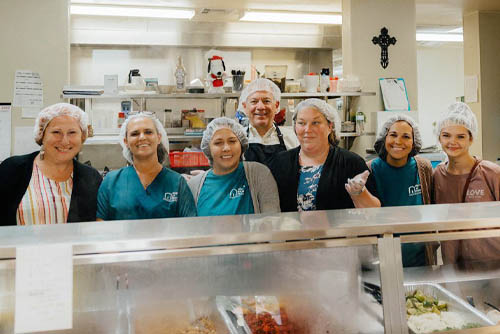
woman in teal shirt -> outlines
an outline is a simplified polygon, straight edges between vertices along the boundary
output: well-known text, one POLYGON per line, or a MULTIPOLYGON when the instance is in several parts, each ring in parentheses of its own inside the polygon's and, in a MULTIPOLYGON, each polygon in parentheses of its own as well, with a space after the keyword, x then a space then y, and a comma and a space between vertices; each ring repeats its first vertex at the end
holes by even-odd
POLYGON ((270 171, 265 165, 255 162, 242 162, 241 158, 248 146, 248 141, 244 128, 235 121, 225 117, 220 117, 212 121, 204 132, 200 147, 211 163, 212 169, 190 179, 188 183, 196 201, 199 216, 246 214, 280 211, 278 192, 276 183, 270 171))
MULTIPOLYGON (((430 162, 426 159, 416 156, 421 148, 422 142, 418 125, 408 116, 397 114, 385 122, 377 137, 374 147, 380 157, 369 162, 368 165, 375 179, 378 196, 383 206, 401 206, 431 204, 431 196, 432 168, 430 162)), ((427 265, 425 244, 416 244, 412 243, 402 245, 403 264, 405 267, 412 266, 422 266, 427 265)))
POLYGON ((146 112, 130 115, 123 125, 120 132, 120 143, 123 149, 123 155, 130 165, 107 174, 98 191, 97 220, 119 220, 163 218, 197 216, 196 208, 193 197, 183 177, 179 174, 163 166, 163 162, 168 160, 168 139, 165 130, 154 114, 146 112))

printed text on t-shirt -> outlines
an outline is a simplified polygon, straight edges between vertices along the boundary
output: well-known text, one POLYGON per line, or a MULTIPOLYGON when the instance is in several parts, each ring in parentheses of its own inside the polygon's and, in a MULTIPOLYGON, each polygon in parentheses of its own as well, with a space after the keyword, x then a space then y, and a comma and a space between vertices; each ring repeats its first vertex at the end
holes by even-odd
POLYGON ((416 184, 418 185, 410 186, 408 189, 408 194, 410 197, 413 196, 420 195, 422 193, 421 186, 420 184, 416 184))
POLYGON ((243 196, 245 192, 244 187, 240 187, 238 188, 233 188, 230 192, 229 198, 232 199, 234 199, 243 196))
POLYGON ((164 195, 164 196, 163 200, 167 202, 177 202, 178 198, 178 192, 166 192, 164 195))

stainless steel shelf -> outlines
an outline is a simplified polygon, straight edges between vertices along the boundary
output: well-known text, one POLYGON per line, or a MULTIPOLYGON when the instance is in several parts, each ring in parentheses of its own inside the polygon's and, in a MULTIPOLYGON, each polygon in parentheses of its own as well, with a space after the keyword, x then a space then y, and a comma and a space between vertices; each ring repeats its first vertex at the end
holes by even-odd
MULTIPOLYGON (((170 94, 129 94, 107 95, 76 95, 62 94, 60 98, 69 99, 137 99, 141 98, 150 99, 204 99, 235 98, 239 98, 240 93, 209 94, 210 93, 174 93, 170 94)), ((331 98, 347 96, 349 97, 366 96, 375 96, 376 92, 347 92, 325 93, 311 93, 303 92, 301 93, 282 93, 281 95, 282 99, 306 98, 310 98, 314 97, 319 98, 331 98)))
MULTIPOLYGON (((119 144, 119 135, 98 135, 96 136, 87 138, 84 145, 108 145, 119 144)), ((202 137, 202 135, 192 135, 188 136, 184 135, 169 135, 168 137, 170 142, 189 142, 195 140, 200 140, 202 137)))

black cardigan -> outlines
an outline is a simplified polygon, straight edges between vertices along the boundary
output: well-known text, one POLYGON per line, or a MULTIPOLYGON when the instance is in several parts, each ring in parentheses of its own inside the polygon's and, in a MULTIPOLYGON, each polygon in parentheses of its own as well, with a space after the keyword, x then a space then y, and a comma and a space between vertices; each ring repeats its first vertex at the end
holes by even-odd
MULTIPOLYGON (((0 199, 0 211, 2 214, 0 221, 0 226, 17 225, 16 218, 17 209, 29 185, 31 179, 33 168, 33 162, 39 152, 38 151, 30 154, 10 157, 0 164, 0 199)), ((82 164, 75 160, 73 160, 74 167, 73 172, 73 186, 67 222, 77 222, 96 221, 97 198, 97 194, 102 178, 100 174, 93 168, 82 164)))
MULTIPOLYGON (((354 208, 354 204, 345 188, 345 183, 347 183, 347 178, 352 178, 358 174, 368 169, 367 165, 361 157, 354 153, 338 147, 330 147, 328 155, 323 167, 316 196, 316 206, 317 210, 341 209, 354 208)), ((271 164, 271 171, 277 183, 279 192, 281 211, 284 212, 297 211, 297 193, 300 174, 299 156, 300 146, 299 147, 277 154, 271 164)), ((370 174, 366 186, 372 195, 377 196, 374 178, 370 174)))

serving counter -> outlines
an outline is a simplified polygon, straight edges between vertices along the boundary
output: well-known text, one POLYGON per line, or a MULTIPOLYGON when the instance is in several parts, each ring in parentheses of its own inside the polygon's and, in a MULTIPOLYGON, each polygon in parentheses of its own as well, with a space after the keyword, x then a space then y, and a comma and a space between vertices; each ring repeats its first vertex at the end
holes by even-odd
MULTIPOLYGON (((486 261, 469 266, 440 265, 402 269, 401 243, 428 243, 475 238, 500 237, 500 203, 484 203, 361 209, 256 215, 81 223, 62 225, 0 228, 0 333, 14 333, 16 249, 60 244, 71 245, 73 252, 73 328, 53 333, 257 333, 258 322, 252 322, 252 318, 268 312, 281 333, 408 333, 405 299, 405 286, 426 283, 436 284, 460 299, 474 299, 476 306, 472 311, 487 319, 483 314, 488 310, 483 301, 500 306, 500 263, 486 261)), ((500 326, 482 327, 480 333, 500 333, 500 326)), ((479 329, 466 329, 460 333, 476 333, 479 329)), ((494 324, 485 320, 480 326, 494 324)))

